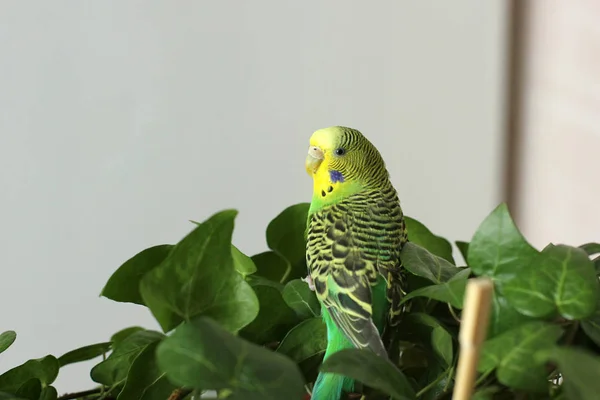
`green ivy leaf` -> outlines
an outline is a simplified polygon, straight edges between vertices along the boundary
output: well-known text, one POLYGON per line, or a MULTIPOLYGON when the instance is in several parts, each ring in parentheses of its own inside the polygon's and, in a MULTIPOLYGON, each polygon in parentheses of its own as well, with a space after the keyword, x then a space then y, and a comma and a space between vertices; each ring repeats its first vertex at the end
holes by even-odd
POLYGON ((327 331, 325 323, 321 317, 314 317, 303 321, 289 331, 280 344, 276 351, 289 357, 297 363, 300 363, 314 356, 325 353, 327 343, 327 331))
POLYGON ((289 262, 291 269, 290 273, 283 277, 282 284, 288 280, 304 277, 307 275, 307 270, 305 256, 306 248, 305 233, 307 226, 308 211, 310 207, 310 203, 301 203, 291 206, 285 209, 272 220, 269 224, 266 231, 266 236, 268 247, 280 255, 289 262))
POLYGON ((465 268, 455 275, 448 281, 440 284, 427 286, 414 290, 409 293, 402 299, 401 304, 415 297, 424 297, 448 303, 458 309, 462 309, 464 300, 464 296, 466 288, 466 283, 471 272, 469 268, 465 268))
POLYGON ((595 255, 600 253, 600 243, 599 243, 589 242, 591 243, 587 243, 580 246, 578 247, 581 249, 589 256, 595 255))
POLYGON ((24 382, 15 393, 17 397, 18 397, 30 400, 38 400, 40 396, 42 389, 42 385, 41 381, 37 378, 31 378, 24 382))
POLYGON ((407 270, 415 275, 425 278, 434 283, 441 283, 446 282, 461 270, 443 258, 433 254, 426 249, 412 242, 406 242, 401 251, 401 257, 403 264, 407 270))
POLYGON ((600 298, 598 302, 597 302, 595 311, 592 315, 585 319, 581 321, 581 327, 585 333, 596 345, 600 346, 600 298))
POLYGON ((563 379, 563 386, 568 399, 587 400, 597 400, 600 392, 600 381, 598 378, 600 375, 600 357, 578 348, 557 347, 551 350, 540 353, 537 357, 543 361, 552 361, 557 364, 563 379))
POLYGON ((201 316, 176 328, 173 334, 159 345, 156 352, 159 369, 167 374, 169 380, 177 385, 202 390, 223 390, 229 394, 228 399, 237 400, 300 399, 304 392, 302 375, 296 364, 285 356, 268 350, 235 336, 222 328, 219 324, 209 318, 201 316))
POLYGON ((485 387, 478 390, 474 393, 471 400, 494 400, 497 393, 502 389, 498 386, 488 386, 490 387, 485 387))
POLYGON ((488 338, 494 337, 526 322, 533 321, 533 319, 520 313, 511 305, 505 297, 501 295, 495 290, 492 296, 492 301, 488 334, 488 338))
POLYGON ((419 400, 436 400, 449 397, 445 394, 453 392, 453 381, 451 378, 454 372, 454 368, 451 369, 445 368, 440 364, 430 364, 428 363, 426 372, 422 376, 422 383, 416 386, 424 388, 431 384, 427 390, 418 397, 419 400))
POLYGON ((100 295, 118 302, 127 302, 141 305, 145 305, 139 290, 139 284, 144 275, 151 270, 159 265, 167 256, 174 246, 164 244, 151 247, 142 251, 135 255, 120 266, 111 276, 102 291, 100 295))
POLYGON ((458 240, 455 243, 457 248, 466 264, 467 262, 467 255, 469 252, 469 242, 465 242, 458 240))
POLYGON ((140 286, 142 297, 161 326, 164 332, 168 332, 184 320, 189 320, 198 315, 204 315, 212 317, 228 329, 235 332, 247 325, 256 318, 258 311, 258 299, 250 286, 234 268, 231 246, 234 219, 237 214, 236 210, 225 210, 214 215, 198 226, 175 246, 163 262, 144 276, 140 286))
MULTIPOLYGON (((319 372, 319 367, 321 366, 323 359, 323 353, 320 353, 309 358, 299 363, 298 364, 303 376, 305 382, 315 382, 318 376, 319 372)), ((308 399, 308 395, 305 395, 304 399, 308 399)))
POLYGON ((275 252, 273 251, 267 251, 255 255, 251 257, 257 269, 256 275, 260 276, 278 283, 284 283, 291 272, 291 264, 275 252))
POLYGON ((482 222, 469 244, 467 258, 468 264, 476 275, 491 277, 500 284, 513 278, 519 273, 522 268, 529 265, 539 252, 527 242, 515 225, 510 215, 506 204, 502 203, 482 222))
MULTIPOLYGON (((586 252, 590 257, 596 254, 600 254, 600 243, 595 243, 591 242, 580 246, 578 247, 580 248, 586 252)), ((593 264, 594 264, 596 273, 600 275, 600 256, 598 256, 592 260, 593 264)))
POLYGON ((145 330, 144 328, 137 326, 133 326, 131 327, 125 328, 119 331, 112 335, 110 340, 112 344, 113 349, 114 348, 120 344, 121 342, 134 333, 137 332, 145 330))
POLYGON ((468 253, 469 243, 464 241, 455 241, 455 243, 465 262, 467 262, 467 257, 468 253))
POLYGON ((93 381, 97 382, 110 387, 115 387, 124 383, 129 369, 136 357, 150 344, 161 340, 164 336, 162 333, 149 330, 134 332, 117 345, 107 359, 94 366, 91 371, 91 377, 93 381))
POLYGON ((540 321, 527 323, 505 332, 495 338, 487 340, 484 344, 478 370, 483 373, 496 368, 496 374, 499 382, 512 388, 540 392, 547 390, 547 373, 543 363, 536 360, 534 356, 537 352, 551 348, 562 334, 562 330, 559 326, 540 321))
MULTIPOLYGON (((250 275, 254 274, 257 270, 256 266, 250 257, 249 257, 242 252, 235 246, 231 244, 233 262, 235 270, 242 275, 243 279, 250 275)), ((196 221, 190 221, 197 225, 201 225, 201 223, 196 221)))
POLYGON ((253 287, 260 286, 269 286, 281 292, 283 291, 284 287, 284 285, 278 282, 262 277, 258 275, 251 275, 249 276, 248 276, 246 281, 253 287))
POLYGON ((442 358, 446 364, 448 366, 452 365, 453 352, 453 348, 452 339, 449 333, 445 329, 440 326, 436 326, 438 327, 433 328, 431 337, 432 343, 433 348, 436 352, 442 358))
POLYGON ((258 344, 265 344, 270 342, 277 341, 297 322, 297 317, 294 311, 285 302, 280 291, 272 286, 266 285, 258 285, 253 287, 259 300, 260 307, 258 315, 252 322, 240 331, 240 335, 244 338, 258 344))
POLYGON ((411 400, 417 398, 410 383, 404 374, 388 360, 378 356, 370 350, 362 349, 344 349, 329 355, 321 367, 321 371, 332 373, 336 373, 356 380, 372 388, 379 390, 397 400, 411 400))
POLYGON ((108 352, 111 348, 111 342, 103 342, 82 347, 68 352, 58 358, 59 363, 60 367, 70 364, 76 363, 89 360, 97 357, 108 352))
MULTIPOLYGON (((425 331, 422 337, 415 338, 415 343, 402 341, 400 342, 399 347, 400 356, 398 365, 402 367, 404 371, 412 369, 415 370, 429 368, 429 373, 433 374, 437 372, 433 366, 434 364, 430 358, 429 350, 430 338, 425 331)), ((412 333, 422 332, 425 330, 416 328, 412 333)))
POLYGON ((558 312, 566 319, 583 319, 594 313, 599 295, 599 286, 592 263, 585 252, 581 249, 564 245, 549 245, 534 259, 531 265, 522 269, 517 278, 506 283, 503 288, 503 292, 508 301, 521 313, 533 317, 546 317, 558 312))
POLYGON ((52 386, 45 386, 47 387, 43 387, 40 395, 39 400, 57 400, 58 396, 58 394, 56 388, 52 386))
MULTIPOLYGON (((57 400, 58 394, 53 386, 47 386, 42 389, 39 397, 36 398, 36 400, 57 400)), ((29 400, 29 399, 17 396, 11 393, 0 392, 0 400, 29 400)))
POLYGON ((289 307, 294 310, 299 317, 304 319, 306 318, 315 317, 320 315, 320 305, 314 292, 309 288, 307 283, 299 279, 295 279, 287 283, 282 292, 283 298, 289 307))
POLYGON ((125 385, 116 400, 161 400, 168 399, 170 395, 177 387, 170 383, 166 377, 166 374, 159 369, 157 364, 155 355, 157 347, 160 341, 156 341, 147 345, 134 360, 128 372, 125 385))
POLYGON ((452 336, 444 326, 435 318, 427 314, 419 312, 412 312, 406 316, 406 320, 410 325, 417 324, 423 325, 429 328, 431 328, 429 333, 430 337, 430 342, 434 350, 441 358, 445 363, 443 370, 452 365, 453 355, 453 347, 452 336))
POLYGON ((16 332, 15 332, 11 330, 3 332, 0 336, 0 353, 4 352, 7 349, 13 344, 16 339, 16 332))
POLYGON ((16 396, 16 395, 9 393, 0 391, 0 400, 28 400, 16 396))
POLYGON ((444 259, 450 263, 455 265, 451 243, 444 238, 434 234, 423 224, 417 220, 407 216, 404 217, 407 229, 409 241, 426 249, 435 255, 444 259))
POLYGON ((251 258, 241 252, 238 248, 231 244, 233 263, 235 268, 237 272, 241 274, 244 279, 249 275, 253 274, 258 270, 251 258))
POLYGON ((57 377, 59 369, 59 364, 57 359, 51 355, 38 359, 29 360, 23 364, 9 370, 0 376, 0 391, 11 393, 15 393, 25 382, 33 378, 37 378, 43 386, 50 385, 57 377))

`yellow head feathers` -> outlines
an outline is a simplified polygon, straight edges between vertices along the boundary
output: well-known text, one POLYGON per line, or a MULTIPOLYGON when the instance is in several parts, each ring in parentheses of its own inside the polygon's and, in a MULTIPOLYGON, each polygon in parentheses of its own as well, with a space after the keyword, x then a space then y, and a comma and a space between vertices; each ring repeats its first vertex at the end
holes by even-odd
POLYGON ((358 130, 341 126, 334 126, 315 131, 310 138, 310 144, 305 162, 305 168, 308 174, 313 177, 314 185, 314 198, 319 198, 322 203, 334 202, 359 190, 366 187, 380 184, 387 180, 388 176, 384 163, 377 149, 358 130))

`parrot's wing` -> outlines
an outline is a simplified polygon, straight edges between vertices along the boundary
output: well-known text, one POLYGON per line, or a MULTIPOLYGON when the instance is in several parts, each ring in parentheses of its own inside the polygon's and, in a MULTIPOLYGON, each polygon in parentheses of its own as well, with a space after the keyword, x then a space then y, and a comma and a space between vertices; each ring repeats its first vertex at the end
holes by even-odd
POLYGON ((327 301, 324 302, 329 312, 332 319, 353 345, 359 348, 368 348, 376 354, 385 358, 388 358, 387 352, 381 339, 379 332, 373 322, 370 313, 367 314, 357 298, 352 298, 353 296, 367 298, 366 294, 361 296, 342 294, 338 294, 329 296, 327 301))
POLYGON ((408 241, 407 236, 406 224, 398 200, 393 198, 383 202, 379 202, 367 210, 369 217, 375 224, 379 230, 386 233, 378 236, 376 247, 379 253, 385 257, 385 260, 380 260, 377 264, 377 270, 385 279, 387 283, 386 294, 387 299, 390 305, 389 312, 389 321, 392 326, 398 325, 401 315, 409 308, 408 303, 402 303, 402 299, 406 294, 404 290, 406 277, 400 256, 400 251, 404 244, 408 241))
POLYGON ((328 242, 331 242, 331 257, 324 257, 320 262, 328 265, 322 265, 317 269, 321 272, 315 277, 314 282, 317 295, 329 312, 333 321, 355 347, 360 348, 368 348, 380 356, 387 358, 387 354, 378 330, 372 321, 372 300, 371 285, 376 281, 378 274, 376 268, 371 261, 366 260, 355 239, 354 221, 351 213, 331 213, 327 218, 331 224, 327 231, 328 242))

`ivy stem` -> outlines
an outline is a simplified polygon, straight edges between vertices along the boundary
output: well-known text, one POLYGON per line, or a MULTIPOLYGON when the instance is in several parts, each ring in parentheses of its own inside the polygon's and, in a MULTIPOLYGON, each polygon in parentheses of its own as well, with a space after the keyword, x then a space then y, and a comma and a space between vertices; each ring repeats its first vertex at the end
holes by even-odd
POLYGON ((451 381, 452 381, 452 377, 455 371, 454 372, 455 367, 454 365, 449 368, 448 373, 448 379, 444 388, 443 392, 447 392, 448 389, 451 381))
POLYGON ((493 370, 492 368, 481 375, 477 380, 475 384, 475 387, 479 386, 491 373, 493 370))
POLYGON ((447 303, 449 311, 453 318, 460 324, 461 320, 460 319, 455 312, 451 304, 449 303, 447 303))
POLYGON ((444 374, 439 375, 434 381, 430 383, 422 389, 416 394, 417 399, 418 398, 431 389, 437 384, 445 377, 446 377, 446 373, 442 373, 444 374))

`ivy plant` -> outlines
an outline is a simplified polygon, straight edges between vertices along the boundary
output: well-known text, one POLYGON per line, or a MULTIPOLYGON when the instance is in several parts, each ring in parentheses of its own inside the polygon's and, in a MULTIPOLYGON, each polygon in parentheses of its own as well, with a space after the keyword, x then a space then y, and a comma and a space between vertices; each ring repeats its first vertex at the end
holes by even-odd
MULTIPOLYGON (((144 306, 156 319, 161 331, 136 326, 126 327, 101 343, 90 344, 62 355, 42 355, 0 374, 0 399, 37 400, 78 399, 103 400, 160 400, 204 397, 208 392, 230 400, 307 399, 319 370, 337 373, 356 379, 358 389, 369 399, 451 399, 459 353, 458 336, 466 284, 473 277, 489 277, 495 285, 488 331, 479 362, 474 399, 597 399, 600 392, 600 255, 600 243, 578 245, 552 244, 537 250, 520 234, 505 204, 500 204, 479 226, 470 241, 451 242, 435 234, 417 220, 406 216, 409 240, 402 250, 402 261, 408 272, 408 293, 403 301, 412 303, 395 333, 395 343, 389 361, 365 350, 345 349, 322 361, 328 339, 318 301, 303 279, 306 275, 304 231, 309 204, 303 203, 287 207, 272 220, 265 231, 268 251, 248 256, 231 242, 237 210, 224 210, 195 225, 188 234, 176 243, 157 244, 133 255, 114 272, 100 293, 110 300, 144 306), (63 366, 97 358, 89 376, 98 385, 84 392, 59 394, 53 384, 63 366), (455 262, 453 244, 465 262, 455 262)), ((0 334, 0 353, 7 351, 18 336, 12 330, 0 334)))

